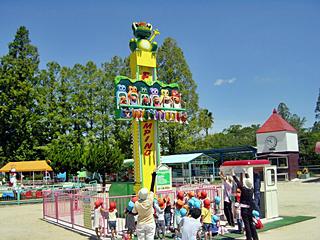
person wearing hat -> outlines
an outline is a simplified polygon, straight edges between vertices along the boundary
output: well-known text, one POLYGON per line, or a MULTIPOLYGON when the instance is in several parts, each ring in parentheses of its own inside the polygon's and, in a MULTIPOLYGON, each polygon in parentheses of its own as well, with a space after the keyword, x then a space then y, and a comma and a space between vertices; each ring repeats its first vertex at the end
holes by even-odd
POLYGON ((154 204, 155 210, 156 210, 156 214, 157 218, 156 219, 156 234, 158 238, 163 239, 165 238, 165 203, 163 199, 159 198, 154 204))
POLYGON ((127 230, 128 237, 129 239, 133 239, 133 234, 136 228, 135 220, 135 216, 132 212, 135 203, 135 199, 132 198, 129 202, 127 207, 126 208, 124 212, 125 214, 125 227, 127 230))
POLYGON ((245 177, 244 177, 242 182, 239 181, 234 172, 234 170, 232 170, 232 176, 238 187, 241 191, 240 202, 241 214, 242 220, 244 224, 246 235, 246 240, 259 240, 256 228, 253 222, 252 211, 254 210, 255 204, 253 198, 254 191, 253 186, 253 184, 247 172, 245 172, 245 177))
POLYGON ((205 199, 203 202, 203 206, 201 212, 201 217, 203 225, 203 229, 205 234, 205 239, 211 239, 211 233, 212 217, 211 206, 211 202, 209 199, 205 199))
POLYGON ((93 227, 94 227, 97 238, 100 239, 101 235, 102 228, 104 224, 102 224, 103 219, 102 215, 105 213, 105 209, 103 207, 103 200, 100 198, 96 200, 94 204, 95 205, 94 212, 93 227))
POLYGON ((109 206, 108 221, 109 228, 111 231, 112 238, 114 238, 117 234, 116 227, 117 215, 116 202, 110 202, 109 206))
POLYGON ((137 224, 136 229, 138 240, 152 240, 154 239, 156 224, 155 226, 154 213, 153 203, 154 195, 154 189, 156 174, 156 172, 152 172, 152 180, 151 184, 150 191, 149 193, 147 188, 143 188, 139 190, 138 195, 138 201, 135 202, 134 207, 132 211, 134 214, 138 214, 137 224))

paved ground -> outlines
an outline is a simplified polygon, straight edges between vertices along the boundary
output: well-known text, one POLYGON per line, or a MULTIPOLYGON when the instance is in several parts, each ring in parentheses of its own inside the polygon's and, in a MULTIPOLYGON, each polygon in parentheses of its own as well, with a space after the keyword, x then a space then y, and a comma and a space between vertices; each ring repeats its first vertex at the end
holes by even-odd
MULTIPOLYGON (((320 240, 320 183, 291 183, 281 183, 278 185, 279 189, 279 202, 280 215, 293 216, 300 215, 315 216, 318 218, 303 222, 264 232, 259 235, 261 240, 297 240, 301 239, 306 240, 320 240)), ((44 239, 65 240, 69 240, 96 239, 93 237, 88 237, 48 223, 42 220, 42 204, 35 204, 33 205, 11 206, 0 206, 0 239, 21 240, 40 240, 44 239)))
POLYGON ((305 215, 306 216, 316 216, 317 218, 307 221, 264 232, 259 235, 260 240, 268 240, 272 239, 277 240, 297 240, 301 239, 306 240, 320 240, 320 183, 296 183, 290 182, 288 183, 282 183, 278 184, 279 192, 279 200, 280 202, 279 207, 280 215, 287 216, 305 215))

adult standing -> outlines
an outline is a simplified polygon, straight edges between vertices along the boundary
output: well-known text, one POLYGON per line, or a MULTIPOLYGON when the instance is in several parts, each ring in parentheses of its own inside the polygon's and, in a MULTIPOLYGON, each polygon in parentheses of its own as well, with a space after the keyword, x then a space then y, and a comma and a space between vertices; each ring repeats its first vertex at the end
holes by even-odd
POLYGON ((236 176, 233 170, 232 171, 233 178, 241 192, 240 200, 241 214, 242 219, 245 227, 246 236, 246 240, 257 240, 259 239, 257 234, 255 225, 253 221, 253 217, 252 212, 255 206, 255 204, 253 200, 254 189, 253 188, 253 184, 250 178, 249 177, 248 173, 245 173, 245 178, 243 178, 243 182, 240 182, 236 176))
POLYGON ((143 188, 138 192, 138 196, 139 200, 137 201, 136 202, 132 211, 134 214, 138 214, 137 224, 136 229, 138 240, 152 240, 154 239, 156 224, 155 226, 154 213, 153 203, 154 195, 154 187, 156 174, 154 171, 152 174, 152 181, 150 190, 149 194, 147 188, 143 188))
POLYGON ((228 224, 231 226, 235 226, 233 217, 232 208, 232 199, 233 195, 232 194, 233 184, 232 177, 230 176, 225 177, 221 171, 220 176, 223 181, 224 193, 224 213, 227 219, 228 224))
POLYGON ((255 210, 256 210, 260 212, 260 195, 261 181, 260 172, 258 170, 254 170, 253 174, 254 176, 254 194, 255 210))

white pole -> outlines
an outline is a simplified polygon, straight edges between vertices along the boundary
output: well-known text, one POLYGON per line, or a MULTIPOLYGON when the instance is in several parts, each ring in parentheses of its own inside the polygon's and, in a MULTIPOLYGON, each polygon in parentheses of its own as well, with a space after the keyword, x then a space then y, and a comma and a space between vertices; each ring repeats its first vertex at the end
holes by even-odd
POLYGON ((33 188, 34 186, 34 170, 33 172, 33 188))

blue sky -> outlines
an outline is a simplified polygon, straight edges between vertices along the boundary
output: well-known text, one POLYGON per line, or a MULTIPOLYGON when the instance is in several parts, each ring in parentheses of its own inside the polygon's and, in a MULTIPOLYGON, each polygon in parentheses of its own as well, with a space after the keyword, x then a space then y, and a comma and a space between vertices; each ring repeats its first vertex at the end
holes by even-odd
POLYGON ((280 102, 285 102, 292 112, 307 118, 307 127, 314 123, 314 110, 320 86, 320 1, 297 1, 293 0, 269 1, 201 1, 98 1, 70 0, 40 1, 30 0, 26 1, 0 0, 0 56, 6 54, 8 50, 7 45, 13 38, 18 27, 24 24, 29 30, 32 43, 38 47, 42 69, 46 63, 53 60, 64 66, 71 66, 77 63, 83 64, 92 59, 98 65, 116 55, 124 57, 129 54, 128 41, 132 37, 131 26, 132 21, 148 21, 162 33, 156 40, 160 45, 167 36, 176 39, 184 53, 198 87, 200 106, 214 113, 215 122, 212 131, 218 132, 232 124, 241 124, 245 126, 253 124, 263 124, 280 102))

